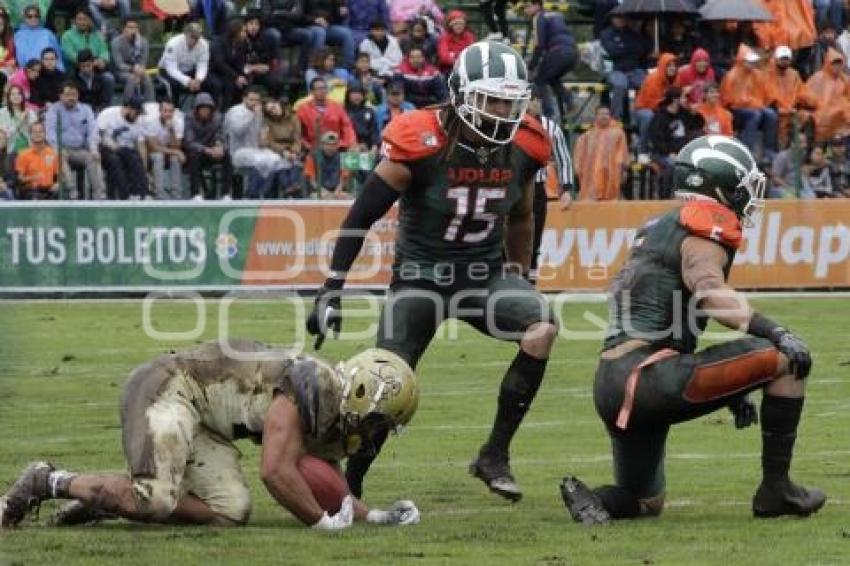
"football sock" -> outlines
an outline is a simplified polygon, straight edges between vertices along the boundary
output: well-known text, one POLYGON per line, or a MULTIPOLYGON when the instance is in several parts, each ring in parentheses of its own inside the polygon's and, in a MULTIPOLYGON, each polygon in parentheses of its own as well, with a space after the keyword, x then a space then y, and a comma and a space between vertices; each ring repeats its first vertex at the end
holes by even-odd
POLYGON ((613 519, 627 519, 636 518, 640 515, 641 507, 639 499, 623 487, 611 485, 605 485, 593 489, 594 493, 599 497, 603 505, 613 519))
POLYGON ((50 490, 50 494, 52 498, 70 498, 69 489, 70 483, 77 475, 64 470, 57 470, 52 472, 48 476, 48 483, 50 490))
POLYGON ((543 379, 548 359, 538 359, 531 356, 520 349, 504 377, 501 384, 495 421, 489 438, 482 452, 494 453, 500 455, 507 455, 509 445, 536 394, 543 379))
POLYGON ((380 452, 383 445, 387 439, 389 432, 388 430, 383 430, 375 433, 372 439, 372 446, 368 447, 364 447, 347 459, 346 469, 345 474, 349 489, 353 495, 359 499, 362 495, 362 484, 365 476, 372 463, 380 452))
POLYGON ((761 404, 760 413, 762 432, 762 457, 763 479, 765 483, 786 481, 788 477, 796 436, 796 432, 805 398, 794 398, 774 396, 765 393, 761 404))

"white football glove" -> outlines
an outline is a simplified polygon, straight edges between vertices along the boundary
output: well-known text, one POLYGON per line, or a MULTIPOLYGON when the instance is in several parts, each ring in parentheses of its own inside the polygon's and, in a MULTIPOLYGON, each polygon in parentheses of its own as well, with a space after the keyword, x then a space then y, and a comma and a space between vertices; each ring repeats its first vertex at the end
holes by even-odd
POLYGON ((367 522, 375 524, 394 525, 410 525, 417 524, 420 519, 420 513, 414 502, 407 500, 396 501, 388 510, 373 509, 368 512, 367 517, 367 522))
POLYGON ((348 527, 352 525, 354 515, 353 508, 353 499, 350 494, 343 499, 340 510, 334 516, 329 516, 327 512, 323 513, 322 517, 314 524, 310 527, 315 529, 327 531, 337 531, 348 527))

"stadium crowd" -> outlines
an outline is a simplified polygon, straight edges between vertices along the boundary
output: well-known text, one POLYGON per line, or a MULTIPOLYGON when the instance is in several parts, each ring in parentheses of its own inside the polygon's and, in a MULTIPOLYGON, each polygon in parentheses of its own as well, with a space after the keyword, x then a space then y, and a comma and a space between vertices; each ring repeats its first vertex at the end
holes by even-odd
MULTIPOLYGON (((465 12, 430 0, 260 0, 237 6, 223 0, 193 0, 181 16, 151 0, 143 0, 140 13, 126 0, 0 0, 0 81, 3 91, 0 113, 0 196, 7 199, 296 198, 348 199, 377 160, 381 129, 397 114, 446 100, 446 79, 459 52, 477 39, 465 12), (141 33, 148 14, 164 22, 165 40, 160 58, 151 57, 152 40, 141 33)), ((600 75, 608 87, 588 124, 574 142, 572 165, 580 198, 610 200, 633 195, 620 189, 640 169, 652 177, 652 198, 671 197, 672 157, 690 140, 705 133, 735 135, 757 155, 770 176, 770 197, 850 197, 850 74, 850 34, 845 0, 770 0, 763 3, 781 19, 770 27, 743 21, 701 22, 694 18, 663 18, 658 46, 654 44, 651 21, 613 13, 617 0, 578 1, 593 18, 593 41, 581 46, 559 7, 536 0, 512 7, 524 23, 506 17, 507 2, 482 0, 479 5, 490 38, 514 44, 527 60, 535 93, 542 101, 542 114, 560 124, 569 123, 577 106, 563 79, 593 45, 601 55, 600 75)), ((558 166, 560 187, 573 188, 572 179, 563 179, 558 166)))

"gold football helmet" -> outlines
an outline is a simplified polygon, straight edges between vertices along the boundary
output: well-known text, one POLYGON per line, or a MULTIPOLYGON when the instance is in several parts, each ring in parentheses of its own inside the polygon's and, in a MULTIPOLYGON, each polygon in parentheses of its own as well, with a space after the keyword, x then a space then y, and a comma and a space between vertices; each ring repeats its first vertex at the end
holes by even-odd
POLYGON ((355 452, 362 443, 370 441, 373 435, 380 430, 397 431, 411 420, 418 406, 419 394, 415 376, 409 365, 398 355, 383 349, 371 348, 340 364, 339 371, 343 382, 340 409, 340 417, 348 454, 355 452))

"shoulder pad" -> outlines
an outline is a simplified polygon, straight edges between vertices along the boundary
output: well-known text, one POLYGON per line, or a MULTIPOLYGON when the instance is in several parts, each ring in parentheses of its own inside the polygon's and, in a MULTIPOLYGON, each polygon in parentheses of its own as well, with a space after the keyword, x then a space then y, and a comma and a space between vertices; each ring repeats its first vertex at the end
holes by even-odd
POLYGON ((528 155, 543 165, 549 162, 551 155, 551 144, 549 136, 539 121, 526 113, 522 121, 515 137, 514 142, 528 155))
POLYGON ((737 250, 742 240, 742 229, 740 221, 734 213, 719 203, 706 201, 692 201, 683 205, 679 214, 679 223, 691 234, 715 241, 729 248, 737 250))
POLYGON ((389 122, 383 131, 381 152, 382 156, 394 161, 415 161, 437 153, 446 144, 446 136, 439 122, 436 110, 416 110, 399 115, 389 122))

